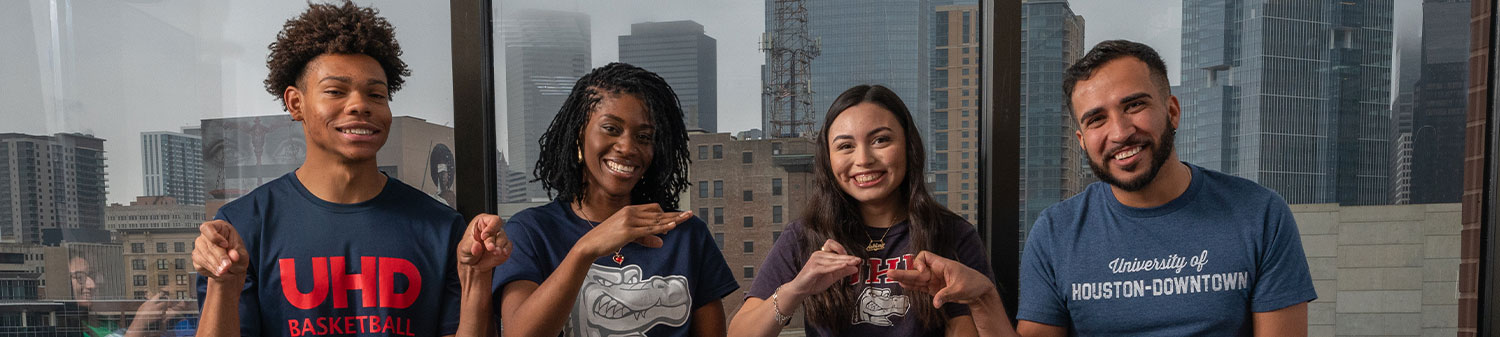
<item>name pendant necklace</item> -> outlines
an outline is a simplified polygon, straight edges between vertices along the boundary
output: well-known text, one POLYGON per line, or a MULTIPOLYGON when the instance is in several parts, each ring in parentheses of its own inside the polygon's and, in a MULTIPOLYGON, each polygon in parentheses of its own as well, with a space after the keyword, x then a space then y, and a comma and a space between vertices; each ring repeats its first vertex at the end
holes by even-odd
POLYGON ((874 252, 879 251, 885 249, 886 244, 884 240, 891 229, 889 226, 882 235, 879 240, 877 240, 870 236, 868 231, 865 231, 865 233, 869 242, 865 250, 869 252, 874 252))
MULTIPOLYGON (((590 220, 591 216, 587 212, 584 206, 580 203, 578 207, 579 212, 585 217, 583 220, 590 225, 591 230, 597 227, 598 223, 594 222, 590 220)), ((617 249, 613 254, 612 260, 618 264, 616 265, 623 265, 624 257, 621 252, 623 246, 617 249)))
POLYGON ((876 252, 885 249, 886 245, 884 240, 896 223, 898 223, 897 221, 893 221, 890 227, 887 227, 881 237, 877 240, 870 236, 868 229, 865 233, 869 242, 866 248, 866 252, 876 252))

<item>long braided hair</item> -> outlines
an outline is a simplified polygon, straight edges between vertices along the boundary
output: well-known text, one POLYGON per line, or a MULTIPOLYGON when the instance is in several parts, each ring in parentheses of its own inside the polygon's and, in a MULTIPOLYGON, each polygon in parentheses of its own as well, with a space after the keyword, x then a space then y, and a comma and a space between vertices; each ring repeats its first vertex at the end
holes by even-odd
POLYGON ((636 96, 644 102, 656 131, 652 146, 654 156, 645 174, 631 191, 631 204, 658 203, 664 210, 677 209, 679 194, 690 187, 686 172, 690 164, 687 134, 679 101, 672 89, 663 78, 654 73, 632 65, 616 62, 594 69, 575 83, 571 92, 539 141, 541 151, 533 174, 556 199, 570 202, 581 201, 586 197, 587 181, 584 177, 586 167, 574 157, 582 145, 581 132, 595 108, 606 94, 627 94, 636 96))

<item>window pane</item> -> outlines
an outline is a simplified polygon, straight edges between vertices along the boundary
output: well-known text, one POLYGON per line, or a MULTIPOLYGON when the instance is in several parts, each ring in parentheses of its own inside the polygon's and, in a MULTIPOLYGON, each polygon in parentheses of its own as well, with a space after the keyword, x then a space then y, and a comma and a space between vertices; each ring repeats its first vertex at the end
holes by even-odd
MULTIPOLYGON (((0 300, 40 304, 26 318, 62 317, 23 328, 5 323, 5 335, 79 335, 86 322, 115 322, 125 335, 190 335, 198 318, 190 257, 198 226, 215 215, 219 207, 301 166, 309 145, 302 128, 266 88, 268 48, 286 21, 307 10, 307 2, 87 1, 0 1, 0 73, 5 82, 0 88, 0 191, 0 256, 13 253, 27 256, 14 266, 0 261, 0 270, 29 272, 4 276, 5 289, 22 289, 19 296, 1 296, 0 300), (131 311, 162 290, 175 295, 167 304, 184 312, 143 331, 126 331, 131 311), (78 304, 86 289, 71 286, 73 275, 95 285, 90 300, 107 306, 78 304)), ((453 203, 453 84, 448 2, 426 3, 372 0, 357 3, 376 8, 393 26, 411 75, 388 104, 392 117, 388 139, 376 156, 376 168, 447 205, 453 203)), ((0 320, 18 317, 2 312, 0 320)))
MULTIPOLYGON (((961 140, 975 145, 978 137, 957 138, 959 130, 978 131, 977 114, 964 115, 958 109, 963 102, 979 102, 979 24, 977 4, 938 6, 952 2, 820 0, 804 2, 806 38, 819 42, 819 56, 800 60, 777 56, 774 46, 791 46, 773 41, 780 23, 799 24, 800 20, 775 16, 782 1, 715 2, 669 0, 649 6, 609 2, 584 5, 537 0, 502 0, 497 2, 497 80, 508 99, 505 118, 551 120, 566 92, 550 93, 542 89, 567 88, 590 69, 620 60, 659 74, 671 85, 681 102, 690 138, 688 149, 698 152, 688 172, 690 182, 709 182, 708 193, 688 193, 682 207, 711 209, 714 213, 701 215, 713 226, 724 225, 724 218, 759 218, 759 225, 714 227, 731 238, 756 241, 763 249, 752 254, 723 254, 730 266, 760 266, 774 233, 806 212, 807 195, 813 186, 813 155, 820 150, 810 137, 836 96, 857 84, 882 84, 894 90, 907 105, 929 161, 923 164, 924 178, 939 173, 978 172, 974 155, 959 161, 959 153, 977 148, 960 149, 961 140), (943 152, 956 152, 941 163, 935 162, 933 134, 940 130, 951 134, 943 152), (939 7, 961 9, 939 20, 939 7), (744 192, 739 200, 723 197, 725 193, 744 192), (521 101, 538 103, 522 107, 521 101), (773 47, 769 53, 758 47, 773 47)), ((743 297, 731 296, 724 299, 727 318, 734 316, 743 297)), ((511 139, 508 152, 526 151, 511 139)), ((787 331, 801 331, 800 319, 787 331)), ((782 30, 783 38, 801 33, 782 30)), ((748 278, 739 285, 748 290, 748 278)))
POLYGON ((1310 335, 1359 335, 1368 327, 1380 326, 1379 334, 1418 335, 1452 334, 1458 325, 1457 297, 1460 229, 1464 113, 1468 75, 1470 1, 1373 1, 1313 2, 1174 0, 1132 1, 1073 0, 1065 2, 1029 1, 1022 4, 1021 116, 1020 213, 1023 241, 1043 210, 1101 183, 1090 165, 1094 144, 1079 144, 1073 132, 1080 129, 1062 91, 1063 72, 1093 46, 1104 40, 1125 39, 1151 45, 1164 60, 1171 91, 1182 111, 1172 144, 1179 159, 1198 167, 1250 180, 1274 192, 1290 206, 1318 299, 1308 304, 1310 335), (1368 320, 1370 324, 1335 324, 1368 320))

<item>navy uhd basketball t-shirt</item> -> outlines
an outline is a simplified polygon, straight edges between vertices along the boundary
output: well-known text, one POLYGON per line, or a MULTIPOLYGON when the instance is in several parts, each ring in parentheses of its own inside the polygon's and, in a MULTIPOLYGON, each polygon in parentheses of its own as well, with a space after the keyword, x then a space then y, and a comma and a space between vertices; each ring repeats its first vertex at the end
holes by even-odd
MULTIPOLYGON (((465 228, 461 215, 421 192, 391 177, 376 198, 356 204, 340 204, 324 201, 311 194, 291 172, 222 207, 215 218, 231 222, 244 241, 250 257, 246 283, 238 304, 243 336, 293 336, 362 335, 429 336, 455 333, 459 316, 460 291, 453 254, 465 228)), ((206 289, 206 280, 200 276, 198 290, 200 304, 206 289)))

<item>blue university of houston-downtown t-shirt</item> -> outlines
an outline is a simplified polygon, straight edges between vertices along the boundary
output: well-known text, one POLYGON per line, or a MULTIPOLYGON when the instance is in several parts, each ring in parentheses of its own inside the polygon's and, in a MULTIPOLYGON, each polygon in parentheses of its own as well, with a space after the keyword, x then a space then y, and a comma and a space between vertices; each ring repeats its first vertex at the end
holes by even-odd
POLYGON ((1249 180, 1188 165, 1192 171, 1190 187, 1179 197, 1153 209, 1123 206, 1114 196, 1109 185, 1102 182, 1091 184, 1081 193, 1043 211, 1031 230, 1021 259, 1018 319, 1069 328, 1070 335, 1105 336, 1251 336, 1251 313, 1272 311, 1317 299, 1294 219, 1283 198, 1249 180))
MULTIPOLYGON (((371 200, 354 204, 340 204, 324 201, 311 194, 291 172, 222 207, 215 218, 231 223, 243 239, 250 257, 246 283, 239 302, 242 336, 296 336, 359 335, 431 336, 455 333, 459 316, 460 287, 456 275, 455 248, 465 228, 461 215, 431 197, 391 177, 379 194, 371 200)), ((198 290, 200 305, 206 288, 205 279, 200 276, 198 290)))
MULTIPOLYGON (((660 236, 664 243, 661 248, 650 248, 634 243, 626 244, 619 253, 624 257, 621 263, 615 262, 612 254, 596 259, 590 266, 563 330, 563 336, 690 336, 690 316, 695 309, 724 297, 739 287, 705 223, 696 216, 660 236)), ((540 284, 556 270, 578 240, 596 225, 576 216, 565 202, 555 201, 548 204, 527 209, 508 219, 504 228, 512 245, 512 252, 508 260, 497 268, 494 276, 495 302, 499 306, 504 286, 513 281, 528 281, 540 284)))

